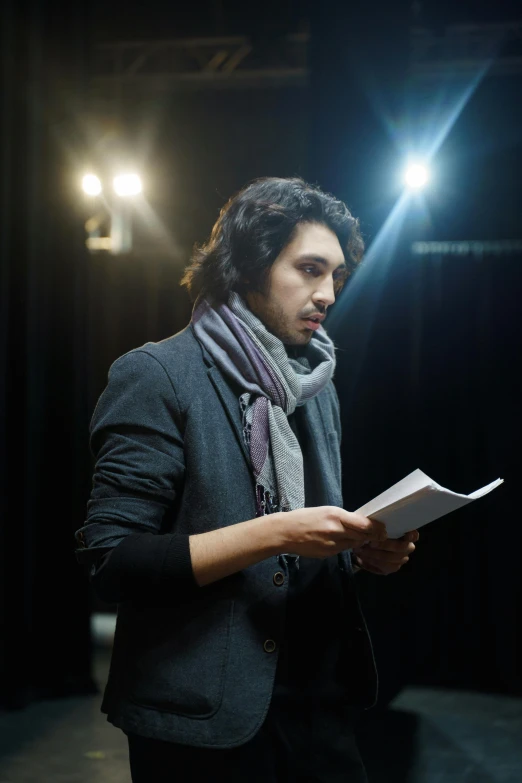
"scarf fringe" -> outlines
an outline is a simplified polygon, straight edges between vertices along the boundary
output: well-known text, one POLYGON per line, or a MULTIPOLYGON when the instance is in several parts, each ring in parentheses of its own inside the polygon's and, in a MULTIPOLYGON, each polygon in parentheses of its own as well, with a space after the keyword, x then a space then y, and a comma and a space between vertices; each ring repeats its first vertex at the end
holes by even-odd
MULTIPOLYGON (((256 496, 257 516, 262 516, 282 511, 290 509, 282 509, 276 499, 272 496, 270 492, 258 484, 256 487, 256 496)), ((299 571, 299 564, 300 556, 287 553, 280 553, 277 557, 280 566, 288 569, 290 565, 294 566, 299 571)))

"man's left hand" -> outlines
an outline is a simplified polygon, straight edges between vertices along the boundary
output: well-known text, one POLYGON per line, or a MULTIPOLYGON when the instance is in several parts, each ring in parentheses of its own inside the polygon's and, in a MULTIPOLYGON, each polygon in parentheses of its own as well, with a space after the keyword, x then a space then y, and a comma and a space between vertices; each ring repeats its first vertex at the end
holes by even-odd
POLYGON ((405 534, 400 539, 389 539, 379 542, 372 542, 353 549, 353 560, 356 566, 375 574, 382 575, 388 575, 396 572, 409 560, 409 556, 415 551, 415 544, 419 538, 419 533, 416 529, 405 534))

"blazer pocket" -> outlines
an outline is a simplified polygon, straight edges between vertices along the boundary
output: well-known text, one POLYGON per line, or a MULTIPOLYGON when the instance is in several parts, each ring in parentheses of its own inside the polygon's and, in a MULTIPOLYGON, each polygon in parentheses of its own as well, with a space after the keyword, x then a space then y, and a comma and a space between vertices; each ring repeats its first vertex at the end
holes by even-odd
POLYGON ((202 601, 198 600, 176 608, 146 608, 137 613, 134 629, 128 687, 131 700, 138 704, 161 711, 202 718, 210 717, 219 709, 222 699, 229 652, 229 645, 234 606, 233 599, 209 598, 202 601))

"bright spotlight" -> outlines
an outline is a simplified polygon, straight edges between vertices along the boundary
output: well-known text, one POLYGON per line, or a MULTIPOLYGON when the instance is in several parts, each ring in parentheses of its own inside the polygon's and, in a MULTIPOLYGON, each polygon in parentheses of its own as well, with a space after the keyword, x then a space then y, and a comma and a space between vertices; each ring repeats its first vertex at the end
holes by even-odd
POLYGON ((86 174, 82 180, 82 188, 84 192, 88 195, 93 196, 99 195, 102 190, 102 185, 100 179, 96 175, 92 174, 86 174))
POLYGON ((114 189, 117 195, 124 197, 138 195, 142 190, 142 185, 140 177, 136 174, 123 174, 115 177, 113 181, 114 189))
POLYGON ((429 170, 424 164, 418 163, 413 163, 408 165, 405 174, 405 181, 408 188, 415 190, 422 189, 427 183, 429 179, 429 170))

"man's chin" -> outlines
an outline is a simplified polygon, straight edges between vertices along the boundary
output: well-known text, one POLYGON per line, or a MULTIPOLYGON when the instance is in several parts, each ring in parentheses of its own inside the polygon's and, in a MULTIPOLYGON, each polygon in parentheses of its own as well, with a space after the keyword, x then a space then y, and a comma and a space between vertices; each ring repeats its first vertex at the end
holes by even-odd
POLYGON ((290 328, 290 329, 282 331, 275 329, 271 330, 274 335, 284 344, 290 346, 299 346, 308 345, 313 335, 313 331, 306 328, 300 329, 290 328))
POLYGON ((297 335, 289 336, 285 339, 281 338, 284 344, 290 346, 299 346, 308 345, 312 337, 312 333, 308 334, 301 334, 297 335))

